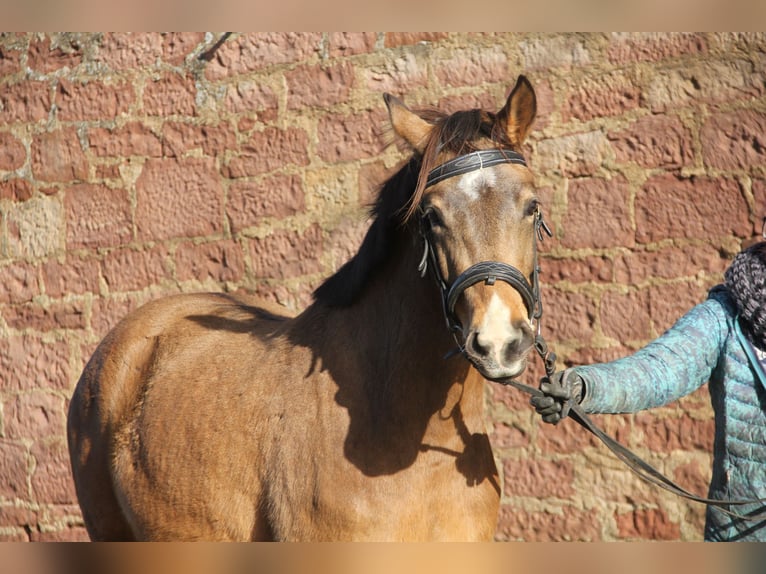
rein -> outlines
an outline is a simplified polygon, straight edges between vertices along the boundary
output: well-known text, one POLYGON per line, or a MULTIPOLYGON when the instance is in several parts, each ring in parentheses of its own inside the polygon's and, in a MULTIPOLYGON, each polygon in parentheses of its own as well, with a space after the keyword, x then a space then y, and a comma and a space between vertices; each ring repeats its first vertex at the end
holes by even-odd
MULTIPOLYGON (((459 338, 462 327, 455 313, 455 306, 461 294, 470 287, 481 282, 492 286, 498 280, 508 283, 520 294, 527 309, 530 321, 536 321, 535 349, 543 362, 546 374, 545 379, 550 380, 555 372, 556 354, 550 351, 541 333, 541 319, 543 312, 540 290, 537 242, 544 239, 543 232, 552 238, 552 232, 543 219, 542 213, 538 208, 534 219, 533 270, 529 281, 520 270, 506 263, 495 261, 482 261, 471 266, 461 273, 450 286, 442 276, 431 240, 431 233, 426 214, 421 212, 420 233, 424 241, 424 252, 417 269, 424 278, 430 264, 432 274, 440 290, 444 315, 447 326, 458 344, 457 348, 446 355, 445 359, 465 352, 459 338)), ((600 439, 603 444, 636 475, 643 480, 683 498, 715 507, 722 512, 734 518, 748 521, 766 518, 766 510, 743 515, 729 509, 729 506, 766 503, 766 499, 734 500, 722 500, 705 498, 691 493, 670 479, 634 453, 601 430, 587 415, 579 404, 572 403, 570 407, 569 417, 600 439)), ((503 163, 510 163, 526 166, 524 158, 513 150, 493 149, 482 150, 459 156, 431 170, 427 177, 426 188, 449 178, 503 163)), ((532 396, 543 396, 543 391, 512 379, 495 380, 495 382, 518 389, 532 396)), ((766 233, 766 218, 763 226, 766 233)))

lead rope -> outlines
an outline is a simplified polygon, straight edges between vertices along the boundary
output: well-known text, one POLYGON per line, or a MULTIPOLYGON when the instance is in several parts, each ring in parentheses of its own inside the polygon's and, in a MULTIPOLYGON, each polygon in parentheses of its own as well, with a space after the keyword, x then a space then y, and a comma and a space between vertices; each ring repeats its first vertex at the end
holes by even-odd
MULTIPOLYGON (((766 518, 766 509, 757 511, 744 515, 729 509, 728 506, 736 506, 766 503, 766 499, 728 500, 710 499, 693 494, 674 482, 641 458, 601 430, 588 416, 578 403, 571 402, 569 417, 593 434, 635 474, 644 481, 657 486, 683 498, 715 507, 720 511, 734 518, 749 521, 766 518)), ((542 304, 539 291, 538 276, 537 246, 535 241, 533 284, 536 300, 534 317, 537 322, 537 326, 534 347, 543 362, 545 374, 540 383, 550 382, 555 372, 556 354, 550 350, 541 332, 542 304)), ((544 396, 543 391, 511 379, 497 381, 518 389, 532 396, 544 396)), ((536 223, 537 238, 542 241, 541 225, 548 235, 552 235, 541 215, 536 223)))
MULTIPOLYGON (((664 489, 678 496, 700 503, 716 507, 720 511, 734 518, 749 521, 766 518, 766 509, 757 511, 744 515, 731 510, 727 506, 734 506, 766 503, 766 499, 727 500, 710 499, 693 494, 674 482, 641 458, 605 433, 593 422, 578 404, 571 403, 569 417, 593 434, 635 474, 644 481, 664 489)), ((546 373, 541 382, 550 381, 555 371, 556 354, 548 350, 547 344, 542 336, 538 334, 535 340, 535 349, 542 359, 546 373)), ((496 381, 507 386, 511 386, 532 396, 544 396, 543 391, 512 379, 496 381)))

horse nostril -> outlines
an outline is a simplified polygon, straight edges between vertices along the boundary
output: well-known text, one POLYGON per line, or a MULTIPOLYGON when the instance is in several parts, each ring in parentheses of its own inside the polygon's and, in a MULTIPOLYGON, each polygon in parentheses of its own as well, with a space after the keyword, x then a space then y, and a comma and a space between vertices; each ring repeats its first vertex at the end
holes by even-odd
POLYGON ((479 339, 479 332, 473 332, 468 341, 468 346, 470 351, 476 356, 480 357, 484 357, 488 355, 490 351, 489 347, 482 345, 479 339))
POLYGON ((506 363, 512 362, 518 359, 520 355, 527 351, 532 346, 532 334, 524 330, 522 336, 508 340, 504 346, 502 352, 502 356, 506 363))

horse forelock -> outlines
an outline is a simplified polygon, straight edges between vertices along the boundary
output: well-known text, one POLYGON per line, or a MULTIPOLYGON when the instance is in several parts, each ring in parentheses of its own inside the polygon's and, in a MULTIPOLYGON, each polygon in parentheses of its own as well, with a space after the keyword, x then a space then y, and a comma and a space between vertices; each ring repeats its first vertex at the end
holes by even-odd
POLYGON ((438 110, 427 110, 420 113, 422 117, 434 125, 424 148, 418 181, 412 194, 404 216, 405 221, 413 216, 422 199, 428 174, 443 161, 439 158, 445 153, 457 156, 481 149, 478 142, 488 142, 507 149, 513 149, 512 145, 496 114, 480 109, 473 109, 447 114, 438 110))
POLYGON ((425 183, 429 172, 438 165, 443 154, 461 155, 481 148, 479 142, 486 146, 488 140, 501 147, 512 149, 512 145, 494 113, 478 109, 459 111, 449 115, 436 109, 419 110, 419 115, 434 126, 430 134, 422 155, 416 154, 396 173, 381 186, 375 201, 371 208, 372 223, 357 253, 314 291, 314 299, 332 306, 348 306, 356 300, 370 276, 390 255, 394 244, 395 235, 405 229, 416 212, 425 191, 425 183))

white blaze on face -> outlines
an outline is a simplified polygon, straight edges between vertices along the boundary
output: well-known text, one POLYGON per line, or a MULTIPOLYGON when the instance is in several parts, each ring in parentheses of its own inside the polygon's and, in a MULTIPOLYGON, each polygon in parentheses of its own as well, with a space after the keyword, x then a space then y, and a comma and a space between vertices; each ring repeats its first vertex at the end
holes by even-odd
POLYGON ((479 169, 462 175, 457 182, 457 187, 464 195, 469 202, 477 201, 481 196, 482 189, 494 185, 495 181, 495 176, 491 171, 479 169))
POLYGON ((505 342, 509 339, 514 338, 518 335, 513 327, 511 323, 511 310, 502 300, 497 294, 493 294, 477 336, 478 342, 483 348, 490 349, 495 355, 494 359, 501 359, 497 355, 502 349, 505 342))

